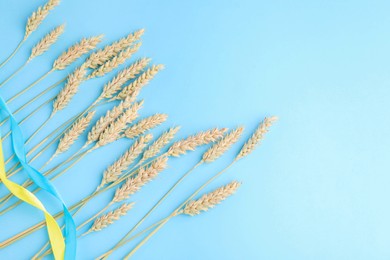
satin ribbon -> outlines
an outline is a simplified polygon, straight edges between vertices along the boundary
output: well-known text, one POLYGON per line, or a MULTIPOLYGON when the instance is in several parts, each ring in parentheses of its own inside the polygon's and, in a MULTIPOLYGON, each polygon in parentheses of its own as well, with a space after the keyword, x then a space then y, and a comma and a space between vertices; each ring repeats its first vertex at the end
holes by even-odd
POLYGON ((63 207, 65 227, 64 235, 65 237, 65 243, 60 229, 57 223, 52 216, 46 210, 40 201, 30 192, 18 184, 12 182, 6 178, 3 157, 0 158, 0 169, 2 176, 1 178, 8 189, 16 196, 22 200, 43 211, 45 215, 50 241, 55 259, 64 259, 64 254, 66 260, 71 260, 75 259, 76 253, 76 227, 72 217, 60 195, 48 179, 37 170, 28 164, 25 151, 23 134, 18 124, 2 97, 0 97, 0 109, 9 116, 11 126, 12 146, 15 154, 21 165, 26 171, 33 182, 42 189, 45 190, 51 194, 61 203, 63 207))

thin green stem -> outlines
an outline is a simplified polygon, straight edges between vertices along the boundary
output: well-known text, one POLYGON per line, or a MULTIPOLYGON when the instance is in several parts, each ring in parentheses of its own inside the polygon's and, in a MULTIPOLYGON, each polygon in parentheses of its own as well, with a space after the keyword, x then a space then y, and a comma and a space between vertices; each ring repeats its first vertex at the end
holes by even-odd
MULTIPOLYGON (((20 107, 16 110, 15 110, 13 114, 15 115, 34 102, 42 96, 50 91, 62 83, 68 78, 66 77, 59 81, 58 81, 54 84, 40 93, 32 99, 20 107)), ((29 114, 21 121, 18 123, 21 124, 33 115, 45 105, 49 103, 55 99, 56 98, 56 94, 55 96, 47 100, 41 105, 36 109, 34 110, 29 114)), ((7 118, 0 123, 0 127, 1 126, 6 122, 7 118)))
MULTIPOLYGON (((70 211, 72 211, 78 207, 80 207, 80 209, 85 206, 85 204, 93 198, 108 190, 117 186, 122 182, 131 177, 136 173, 140 167, 143 167, 148 164, 154 161, 154 160, 149 161, 149 162, 142 165, 138 167, 138 169, 135 169, 130 172, 125 172, 127 173, 123 174, 128 176, 123 176, 114 182, 107 186, 97 191, 95 190, 94 192, 70 207, 69 208, 70 211)), ((4 241, 0 243, 0 248, 3 248, 23 238, 45 226, 45 221, 41 221, 41 222, 23 231, 4 241)), ((63 216, 63 212, 59 212, 53 217, 56 218, 63 216)))
MULTIPOLYGON (((48 123, 52 117, 53 116, 50 116, 38 127, 26 141, 25 143, 27 144, 28 143, 37 135, 39 131, 43 129, 48 123)), ((53 115, 52 113, 51 115, 53 115)))
POLYGON ((25 41, 27 39, 23 38, 19 43, 13 52, 9 55, 7 59, 0 64, 0 68, 2 67, 10 61, 18 51, 25 41))
MULTIPOLYGON (((78 114, 67 121, 58 127, 46 137, 39 143, 32 148, 26 155, 29 156, 36 150, 39 148, 48 140, 65 126, 71 122, 81 114, 78 114)), ((53 144, 58 140, 59 140, 64 132, 71 127, 71 125, 67 125, 69 126, 64 130, 38 152, 34 157, 29 160, 29 164, 30 163, 39 157, 44 152, 53 144)), ((21 170, 19 167, 16 171, 15 169, 21 164, 17 163, 7 172, 10 172, 8 176, 10 177, 21 170)), ((10 158, 9 157, 5 163, 6 164, 7 164, 16 156, 14 155, 13 154, 10 158)))
MULTIPOLYGON (((56 179, 62 175, 66 172, 72 167, 85 156, 89 152, 85 152, 85 153, 80 155, 76 160, 72 162, 73 163, 55 175, 50 178, 48 178, 52 181, 56 179)), ((5 209, 1 211, 0 210, 0 215, 2 215, 14 208, 22 203, 20 200, 5 209)), ((6 194, 5 199, 3 199, 0 205, 0 207, 1 207, 10 200, 13 196, 11 193, 7 195, 6 194)), ((47 176, 52 173, 60 167, 61 166, 58 166, 43 173, 44 176, 47 176)), ((23 187, 27 188, 34 184, 32 181, 27 181, 22 184, 23 187)), ((31 192, 35 194, 42 189, 38 188, 37 188, 31 192)))
MULTIPOLYGON (((155 227, 161 224, 169 218, 170 218, 170 216, 168 217, 163 219, 153 224, 141 231, 129 238, 124 242, 127 242, 123 244, 119 247, 121 247, 126 244, 138 237, 142 235, 150 230, 155 227)), ((107 255, 112 253, 114 251, 109 251, 97 257, 96 259, 104 259, 108 256, 107 255)))
MULTIPOLYGON (((199 162, 193 167, 189 170, 172 186, 163 196, 150 210, 146 213, 130 231, 124 236, 122 238, 117 244, 117 245, 121 243, 129 237, 146 219, 164 200, 168 197, 183 180, 190 175, 193 170, 194 170, 204 162, 202 160, 199 162)), ((115 247, 111 249, 115 251, 115 247)))
POLYGON ((16 70, 6 79, 2 82, 0 84, 0 88, 4 86, 7 82, 17 75, 28 63, 29 62, 26 62, 22 65, 16 70))
POLYGON ((10 103, 25 93, 32 88, 37 84, 43 80, 45 78, 51 74, 54 70, 55 69, 52 69, 50 70, 44 74, 38 79, 32 83, 27 87, 17 93, 5 102, 10 103))
MULTIPOLYGON (((139 243, 136 246, 130 253, 125 256, 124 260, 126 260, 128 259, 140 248, 155 234, 172 218, 168 218, 164 221, 156 228, 149 234, 139 243)), ((105 259, 104 257, 103 259, 105 259)))
MULTIPOLYGON (((68 78, 66 77, 61 80, 57 81, 56 83, 52 85, 48 88, 41 92, 29 101, 19 108, 13 113, 14 115, 18 113, 25 108, 41 97, 55 88, 62 83, 68 78)), ((56 96, 55 94, 55 97, 51 98, 50 97, 50 101, 54 100, 56 96)))
MULTIPOLYGON (((180 214, 180 210, 190 201, 202 190, 217 178, 229 169, 234 163, 238 161, 237 158, 221 171, 208 180, 208 181, 201 186, 187 199, 175 210, 174 210, 170 216, 173 217, 179 214, 180 214)), ((161 224, 151 233, 145 238, 132 250, 130 252, 124 259, 128 259, 130 257, 143 245, 161 228, 166 224, 170 218, 168 216, 168 220, 167 220, 161 224)))

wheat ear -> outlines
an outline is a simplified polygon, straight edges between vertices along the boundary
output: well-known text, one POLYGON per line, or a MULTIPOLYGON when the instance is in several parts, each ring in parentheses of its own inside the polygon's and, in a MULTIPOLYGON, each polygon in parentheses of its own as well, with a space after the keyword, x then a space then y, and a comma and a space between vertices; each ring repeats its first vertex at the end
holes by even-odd
POLYGON ((186 204, 184 208, 181 213, 192 216, 198 215, 203 211, 207 211, 212 208, 219 204, 224 200, 235 193, 241 184, 237 181, 233 181, 225 186, 219 188, 210 193, 203 195, 199 200, 193 200, 186 204))
POLYGON ((137 52, 139 48, 141 45, 141 43, 138 43, 133 46, 126 49, 121 52, 116 56, 112 59, 106 62, 99 67, 90 74, 89 78, 101 77, 110 72, 122 64, 128 59, 136 52, 137 52))
POLYGON ((131 195, 138 191, 140 188, 150 181, 157 177, 158 174, 166 168, 168 159, 165 155, 152 162, 150 166, 146 166, 141 168, 138 172, 137 176, 128 179, 121 187, 117 189, 113 198, 112 202, 116 203, 127 199, 131 195))
POLYGON ((182 140, 176 142, 170 147, 168 151, 168 155, 171 156, 177 157, 186 153, 189 151, 193 151, 199 146, 215 142, 216 141, 223 137, 224 134, 227 130, 227 128, 215 128, 210 130, 198 133, 199 134, 194 135, 182 140))
POLYGON ((121 205, 121 206, 114 210, 100 217, 95 220, 92 226, 84 235, 91 232, 96 232, 101 230, 112 224, 121 217, 127 214, 127 212, 133 208, 134 204, 135 203, 125 203, 121 205))
POLYGON ((210 163, 214 161, 224 154, 232 145, 238 141, 244 129, 243 127, 239 127, 239 128, 233 130, 229 133, 227 134, 210 148, 203 154, 202 159, 203 162, 210 163))
POLYGON ((31 61, 34 58, 41 55, 49 49, 57 40, 63 33, 64 31, 65 25, 60 25, 54 29, 43 38, 33 47, 29 58, 27 62, 31 61))
POLYGON ((107 111, 105 115, 99 118, 88 134, 87 141, 85 145, 86 146, 98 140, 101 133, 113 122, 122 114, 124 110, 129 108, 131 106, 131 102, 128 101, 130 100, 125 100, 121 102, 121 103, 110 110, 107 111))
POLYGON ((86 70, 85 66, 81 65, 80 67, 75 70, 72 74, 68 76, 66 85, 62 89, 56 97, 55 102, 54 100, 53 105, 52 116, 58 111, 64 109, 69 103, 75 94, 77 93, 79 85, 85 80, 86 70))
POLYGON ((86 62, 88 68, 95 69, 100 66, 104 64, 104 63, 112 58, 125 49, 129 47, 136 41, 140 39, 144 32, 144 30, 142 29, 131 34, 107 46, 102 49, 95 52, 90 55, 86 62))
POLYGON ((121 115, 104 130, 99 137, 99 139, 95 146, 95 148, 97 148, 103 146, 112 142, 120 138, 121 134, 129 123, 130 123, 137 118, 138 114, 138 110, 142 107, 143 101, 134 104, 121 115))
POLYGON ((251 153, 262 140, 263 139, 265 134, 269 131, 269 129, 272 125, 278 118, 274 116, 272 117, 266 118, 260 123, 258 127, 249 139, 243 146, 238 154, 236 158, 236 160, 238 160, 246 156, 251 153))
POLYGON ((139 121, 135 124, 129 127, 124 133, 126 137, 131 139, 142 134, 151 129, 161 124, 167 120, 168 116, 169 115, 163 114, 155 114, 155 115, 145 118, 139 121))
POLYGON ((122 172, 126 170, 135 160, 141 153, 147 144, 152 138, 152 134, 148 134, 141 137, 136 141, 134 143, 121 157, 110 166, 106 170, 103 174, 102 180, 98 188, 99 189, 105 185, 105 184, 110 183, 116 181, 122 172))
POLYGON ((164 147, 172 140, 178 131, 179 131, 180 127, 175 127, 170 129, 164 133, 154 142, 147 149, 143 154, 141 161, 144 161, 157 155, 161 150, 164 147))
POLYGON ((71 127, 63 136, 60 140, 56 150, 55 155, 57 155, 64 152, 68 150, 71 146, 80 136, 86 129, 91 121, 95 113, 95 111, 91 111, 93 112, 89 112, 86 116, 81 118, 74 123, 71 127))
POLYGON ((40 6, 36 11, 32 13, 32 15, 28 18, 25 30, 25 34, 24 39, 27 39, 31 33, 37 29, 38 27, 43 21, 52 9, 53 9, 61 2, 58 0, 49 0, 48 3, 43 6, 40 6))
POLYGON ((144 72, 133 82, 127 86, 123 88, 123 90, 117 94, 116 99, 123 99, 142 88, 144 86, 149 83, 150 80, 154 78, 154 77, 158 72, 164 68, 164 66, 162 65, 154 65, 150 68, 149 68, 144 72))
POLYGON ((117 93, 126 82, 130 80, 135 78, 137 74, 138 74, 147 66, 150 61, 151 60, 147 58, 143 58, 132 64, 132 65, 118 73, 111 81, 106 84, 105 85, 99 99, 103 99, 105 98, 109 99, 113 97, 113 95, 117 93))
POLYGON ((99 36, 87 38, 82 39, 80 42, 72 46, 66 51, 58 57, 55 61, 53 65, 53 69, 56 70, 62 70, 82 56, 90 51, 96 47, 101 41, 103 37, 102 35, 99 36))

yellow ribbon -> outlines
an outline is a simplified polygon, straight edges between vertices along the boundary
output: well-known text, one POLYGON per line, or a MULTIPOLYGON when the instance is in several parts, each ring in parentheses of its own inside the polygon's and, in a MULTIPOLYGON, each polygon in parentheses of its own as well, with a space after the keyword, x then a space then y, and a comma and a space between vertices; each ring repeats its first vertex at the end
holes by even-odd
POLYGON ((20 199, 40 210, 44 213, 47 226, 47 230, 55 259, 62 260, 64 259, 65 247, 64 239, 62 234, 61 229, 57 223, 54 218, 45 208, 39 199, 32 193, 23 187, 11 181, 7 178, 4 164, 4 160, 2 147, 2 143, 0 140, 0 179, 10 192, 20 199))

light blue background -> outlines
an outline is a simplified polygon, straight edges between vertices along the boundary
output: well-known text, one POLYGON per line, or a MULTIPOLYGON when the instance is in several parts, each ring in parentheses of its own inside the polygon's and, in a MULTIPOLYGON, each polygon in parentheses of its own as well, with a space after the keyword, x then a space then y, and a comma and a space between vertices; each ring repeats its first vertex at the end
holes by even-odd
MULTIPOLYGON (((167 225, 136 254, 135 259, 390 259, 389 165, 390 129, 389 109, 390 85, 390 3, 386 1, 263 1, 248 0, 224 1, 136 1, 114 0, 108 1, 64 0, 29 40, 20 52, 0 73, 0 79, 4 79, 27 58, 31 46, 54 26, 66 23, 66 33, 47 54, 33 61, 19 76, 0 91, 5 98, 10 97, 49 69, 54 59, 66 48, 84 36, 104 34, 107 44, 136 29, 146 28, 142 47, 137 57, 152 57, 155 64, 162 63, 167 66, 142 93, 145 103, 142 116, 162 112, 169 114, 169 121, 156 134, 168 126, 181 125, 180 137, 215 126, 230 127, 246 125, 246 138, 264 116, 277 114, 280 119, 258 150, 235 166, 207 190, 237 179, 244 183, 237 194, 215 209, 196 217, 178 217, 167 225)), ((80 239, 78 259, 92 259, 110 248, 184 172, 199 160, 201 152, 197 151, 181 159, 170 160, 168 170, 131 199, 137 203, 134 210, 106 230, 80 239)), ((93 191, 99 181, 103 170, 130 145, 130 141, 122 141, 96 152, 55 182, 69 205, 93 191)), ((1 61, 11 52, 23 35, 26 18, 44 1, 15 0, 0 2, 1 61)), ((240 145, 236 146, 215 164, 200 167, 146 224, 151 223, 166 215, 207 178, 230 162, 240 145)), ((40 136, 40 139, 66 117, 86 107, 98 94, 103 84, 115 74, 85 83, 69 108, 55 118, 40 136)), ((0 237, 4 239, 41 219, 41 213, 24 204, 10 214, 0 217, 1 228, 0 237)), ((42 231, 0 251, 0 259, 28 259, 45 243, 46 233, 42 231)), ((108 203, 109 194, 94 201, 75 219, 79 223, 108 203)), ((22 126, 26 134, 30 134, 51 112, 48 108, 22 126)), ((36 93, 67 74, 70 70, 52 75, 28 94, 36 93)), ((128 246, 114 254, 118 260, 132 248, 128 246)), ((14 109, 29 99, 26 95, 10 106, 14 109)), ((33 164, 41 166, 44 159, 33 164)))

